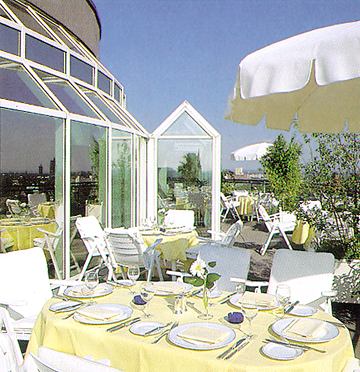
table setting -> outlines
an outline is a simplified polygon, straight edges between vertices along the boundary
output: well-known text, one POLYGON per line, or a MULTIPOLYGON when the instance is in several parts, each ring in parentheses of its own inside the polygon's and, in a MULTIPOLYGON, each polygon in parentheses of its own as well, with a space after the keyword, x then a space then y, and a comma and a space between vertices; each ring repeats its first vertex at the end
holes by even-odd
MULTIPOLYGON (((99 283, 92 288, 93 294, 80 292, 84 284, 66 289, 62 298, 52 298, 44 307, 37 320, 27 351, 34 352, 42 345, 81 356, 90 354, 95 358, 109 358, 114 367, 129 371, 193 370, 200 371, 244 371, 289 370, 293 368, 300 371, 318 370, 339 371, 353 352, 348 332, 338 320, 320 311, 309 312, 304 304, 284 302, 288 295, 282 291, 273 296, 245 291, 241 286, 231 293, 225 292, 211 300, 212 304, 205 309, 203 298, 198 296, 204 289, 204 282, 199 286, 178 282, 141 282, 135 280, 131 293, 126 286, 112 286, 106 283, 99 283), (280 316, 275 316, 273 310, 281 307, 280 316), (201 317, 210 312, 211 318, 201 317), (181 311, 177 311, 178 301, 181 305, 181 311), (61 315, 70 314, 66 319, 61 315)), ((206 275, 214 274, 209 267, 206 275)))

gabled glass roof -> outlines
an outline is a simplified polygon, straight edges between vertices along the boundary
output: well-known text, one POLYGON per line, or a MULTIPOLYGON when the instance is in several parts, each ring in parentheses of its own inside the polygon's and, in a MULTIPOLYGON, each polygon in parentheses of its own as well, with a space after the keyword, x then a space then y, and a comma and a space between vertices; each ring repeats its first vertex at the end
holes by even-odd
POLYGON ((183 112, 169 127, 163 134, 164 136, 169 135, 182 135, 209 136, 207 132, 186 112, 183 112))
POLYGON ((22 65, 5 59, 0 59, 0 97, 8 100, 20 102, 37 106, 40 106, 55 109, 57 108, 53 102, 47 96, 36 82, 24 68, 22 65))
POLYGON ((6 25, 0 24, 0 49, 7 52, 12 54, 19 55, 20 53, 19 43, 20 39, 20 32, 17 30, 10 27, 6 25))

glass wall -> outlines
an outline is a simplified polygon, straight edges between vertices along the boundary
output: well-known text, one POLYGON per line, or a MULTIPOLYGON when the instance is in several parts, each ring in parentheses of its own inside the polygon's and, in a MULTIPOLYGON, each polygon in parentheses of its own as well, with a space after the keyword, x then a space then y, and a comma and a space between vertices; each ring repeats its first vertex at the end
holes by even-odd
POLYGON ((112 227, 131 227, 132 209, 132 166, 131 168, 132 160, 132 134, 118 130, 112 130, 112 160, 111 164, 112 178, 112 227))
MULTIPOLYGON (((34 239, 43 236, 38 228, 54 232, 63 226, 63 120, 39 114, 22 112, 8 109, 0 108, 0 230, 3 230, 2 237, 12 243, 12 250, 17 250, 34 247, 34 239)), ((60 238, 59 244, 56 248, 56 257, 57 263, 61 270, 63 263, 63 257, 60 238)), ((55 276, 53 264, 48 256, 51 277, 55 276)))

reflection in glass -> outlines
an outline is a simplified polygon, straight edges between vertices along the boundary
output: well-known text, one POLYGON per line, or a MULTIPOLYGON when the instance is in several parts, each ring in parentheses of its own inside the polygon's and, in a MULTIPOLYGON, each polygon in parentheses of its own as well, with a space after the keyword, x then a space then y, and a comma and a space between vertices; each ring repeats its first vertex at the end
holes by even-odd
POLYGON ((109 94, 110 94, 111 84, 111 79, 99 70, 98 73, 98 88, 109 94))
POLYGON ((60 78, 42 72, 38 70, 37 71, 38 74, 49 88, 57 97, 59 99, 69 112, 77 114, 91 117, 98 118, 97 114, 93 111, 91 107, 87 104, 77 91, 66 81, 60 78))
POLYGON ((50 45, 40 40, 29 35, 26 35, 26 46, 25 50, 26 58, 59 71, 64 72, 65 70, 65 52, 50 45))
MULTIPOLYGON (((26 249, 34 246, 33 238, 43 236, 36 228, 41 228, 54 232, 63 222, 61 210, 63 203, 63 123, 62 119, 54 118, 48 116, 7 109, 0 109, 0 228, 5 230, 4 234, 8 234, 14 241, 14 249, 26 249), (19 225, 9 227, 1 225, 3 220, 8 213, 6 199, 14 199, 27 204, 29 199, 37 199, 28 195, 37 193, 46 195, 46 202, 42 201, 33 210, 26 206, 22 208, 28 208, 28 217, 19 225), (47 220, 39 221, 32 220, 33 217, 47 218, 47 220)), ((63 263, 63 258, 61 246, 62 240, 60 239, 56 252, 56 262, 60 268, 63 263)), ((54 268, 49 260, 49 273, 54 277, 54 268)))
POLYGON ((169 135, 190 135, 205 136, 203 135, 210 137, 197 123, 187 112, 183 112, 174 122, 163 134, 164 136, 169 135))
POLYGON ((4 59, 0 59, 0 98, 2 98, 14 101, 40 106, 51 108, 57 108, 33 79, 21 65, 4 59))
POLYGON ((103 127, 72 121, 71 124, 71 216, 80 215, 95 215, 101 223, 105 223, 106 215, 105 203, 106 201, 106 162, 107 142, 106 144, 107 129, 103 127))
POLYGON ((77 78, 90 84, 94 83, 93 82, 93 76, 94 68, 90 65, 71 55, 70 58, 70 69, 71 75, 77 78))
POLYGON ((126 227, 130 227, 131 223, 131 162, 131 153, 132 135, 128 133, 117 130, 113 130, 112 133, 112 227, 118 227, 122 226, 126 227))
POLYGON ((212 181, 212 139, 194 139, 187 140, 176 139, 172 140, 160 139, 158 143, 158 209, 193 209, 195 212, 195 225, 198 227, 205 227, 207 228, 211 226, 211 203, 212 181))
POLYGON ((20 52, 19 43, 20 32, 19 31, 8 26, 3 24, 0 24, 0 49, 6 52, 14 54, 19 55, 20 52))

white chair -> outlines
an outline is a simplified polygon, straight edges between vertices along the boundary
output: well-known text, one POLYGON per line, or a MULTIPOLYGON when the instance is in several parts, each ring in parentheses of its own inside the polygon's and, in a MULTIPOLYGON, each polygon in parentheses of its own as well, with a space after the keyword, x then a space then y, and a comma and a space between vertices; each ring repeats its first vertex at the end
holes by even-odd
POLYGON ((24 214, 24 212, 22 208, 20 206, 20 201, 15 199, 7 199, 6 202, 5 202, 11 217, 17 217, 24 214))
POLYGON ((360 360, 356 358, 350 358, 347 362, 342 372, 360 372, 360 360))
POLYGON ((32 193, 34 194, 29 194, 27 195, 28 199, 28 205, 32 214, 36 216, 40 216, 40 214, 37 209, 39 204, 44 203, 47 201, 46 194, 44 193, 32 193))
POLYGON ((101 257, 101 263, 103 262, 108 269, 108 278, 110 279, 112 272, 112 267, 108 257, 109 254, 106 245, 105 236, 105 232, 101 227, 99 222, 95 216, 89 216, 85 217, 81 217, 77 218, 76 222, 76 226, 82 240, 88 252, 83 268, 79 276, 79 280, 82 280, 89 265, 93 257, 101 257))
POLYGON ((275 252, 272 264, 269 282, 247 282, 247 286, 254 286, 259 288, 263 286, 268 286, 267 293, 275 295, 277 285, 282 283, 289 285, 291 292, 291 301, 300 301, 301 304, 308 304, 315 307, 320 308, 331 314, 331 306, 330 297, 335 296, 336 292, 332 291, 332 287, 334 275, 335 261, 334 257, 331 253, 317 252, 297 251, 284 249, 280 249, 275 252))
POLYGON ((11 248, 14 244, 12 240, 8 238, 1 236, 1 234, 5 231, 4 229, 0 229, 0 252, 2 253, 6 253, 7 251, 7 249, 11 248))
MULTIPOLYGON (((146 269, 148 273, 147 277, 147 281, 151 280, 154 264, 156 267, 160 280, 163 280, 160 264, 160 252, 155 249, 158 244, 163 240, 161 239, 156 240, 150 247, 146 247, 141 236, 136 228, 124 229, 120 228, 112 229, 105 229, 107 245, 113 267, 120 266, 123 276, 125 276, 123 268, 132 265, 137 265, 146 269)), ((116 280, 115 275, 111 276, 116 280)))
POLYGON ((220 195, 221 201, 221 214, 223 218, 222 222, 224 222, 228 215, 230 213, 234 219, 239 220, 240 218, 239 214, 237 210, 237 207, 239 207, 239 202, 230 197, 227 198, 221 191, 220 195))
MULTIPOLYGON (((56 254, 57 250, 61 249, 62 238, 63 230, 63 219, 57 221, 58 227, 55 233, 46 230, 42 228, 36 229, 40 232, 44 234, 44 237, 36 238, 33 241, 35 246, 39 247, 49 252, 52 263, 55 271, 55 275, 57 279, 62 279, 62 274, 57 261, 56 254)), ((74 216, 70 218, 70 246, 75 237, 77 231, 75 223, 76 219, 80 216, 74 216)), ((71 259, 74 261, 70 268, 75 269, 78 273, 82 271, 81 270, 74 253, 70 250, 71 259)))
POLYGON ((192 210, 175 210, 171 209, 166 212, 164 219, 164 226, 180 227, 193 228, 194 226, 194 211, 192 210))
POLYGON ((45 302, 52 297, 52 290, 51 285, 61 285, 74 284, 74 282, 49 280, 47 265, 43 250, 38 247, 22 250, 0 254, 0 284, 0 305, 8 310, 18 339, 23 340, 28 340, 35 321, 45 302))
POLYGON ((264 255, 271 241, 275 234, 280 234, 284 240, 287 246, 291 251, 292 247, 287 236, 286 237, 286 232, 292 232, 296 225, 296 216, 293 214, 285 212, 281 212, 270 216, 261 204, 258 208, 259 215, 264 222, 267 229, 269 233, 267 238, 265 242, 260 251, 261 255, 264 255))

